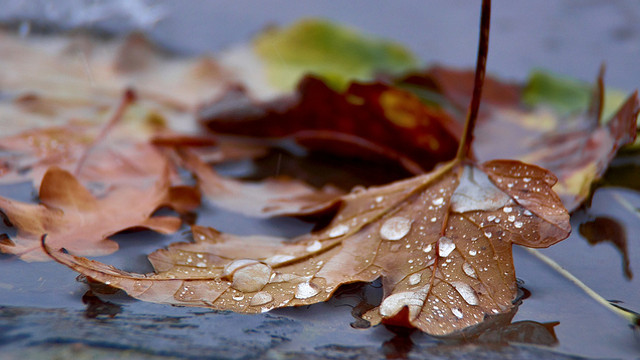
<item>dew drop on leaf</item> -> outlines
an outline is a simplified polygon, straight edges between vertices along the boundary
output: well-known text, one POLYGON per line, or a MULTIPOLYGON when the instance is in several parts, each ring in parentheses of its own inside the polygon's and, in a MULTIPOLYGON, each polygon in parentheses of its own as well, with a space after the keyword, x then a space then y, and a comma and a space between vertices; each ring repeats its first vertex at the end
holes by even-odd
POLYGON ((274 300, 273 299, 272 295, 265 291, 262 291, 258 292, 251 298, 250 305, 255 306, 264 305, 269 303, 274 300))
POLYGON ((416 296, 418 294, 415 292, 403 292, 399 293, 393 294, 384 299, 380 306, 379 311, 381 315, 387 317, 391 317, 395 315, 402 310, 405 306, 409 306, 422 307, 424 303, 422 299, 416 296))
POLYGON ((450 256, 449 255, 454 249, 455 251, 456 246, 451 239, 448 238, 444 236, 443 236, 439 239, 438 244, 438 252, 439 256, 444 257, 450 256))
POLYGON ((403 217, 398 216, 389 219, 384 223, 380 229, 380 236, 384 239, 393 241, 402 239, 406 235, 408 234, 411 228, 412 222, 411 220, 403 217))
POLYGON ((306 247, 306 251, 310 252, 314 252, 321 249, 322 248, 322 244, 318 241, 317 240, 313 242, 313 243, 306 247))
POLYGON ((254 260, 238 260, 228 265, 225 269, 225 276, 231 276, 231 287, 239 291, 248 292, 252 292, 260 290, 268 283, 271 276, 271 266, 258 262, 254 260))
POLYGON ((469 305, 479 305, 479 300, 475 291, 471 286, 463 282, 455 281, 450 283, 462 297, 469 305))
POLYGON ((477 278, 477 275, 474 268, 469 263, 465 262, 462 266, 464 273, 473 278, 477 278))
POLYGON ((314 296, 318 294, 320 292, 319 291, 315 285, 309 282, 305 282, 298 284, 298 285, 295 292, 295 298, 300 299, 306 299, 314 296))
POLYGON ((464 316, 461 310, 457 308, 451 308, 451 312, 459 319, 462 319, 464 316))
POLYGON ((417 285, 421 280, 421 274, 419 273, 414 273, 416 274, 412 274, 409 278, 408 281, 410 285, 417 285))
POLYGON ((328 234, 330 238, 335 238, 344 235, 349 231, 349 227, 347 225, 343 224, 339 224, 331 229, 328 234))

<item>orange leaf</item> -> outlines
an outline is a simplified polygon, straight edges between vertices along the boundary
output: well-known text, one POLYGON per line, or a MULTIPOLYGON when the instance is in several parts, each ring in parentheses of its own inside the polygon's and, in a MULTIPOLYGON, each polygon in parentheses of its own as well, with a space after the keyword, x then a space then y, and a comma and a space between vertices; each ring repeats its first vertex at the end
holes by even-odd
MULTIPOLYGON (((39 193, 41 202, 39 205, 23 203, 0 197, 0 210, 11 224, 17 228, 17 235, 9 240, 0 244, 0 251, 19 255, 25 261, 44 261, 49 259, 42 251, 39 241, 42 236, 46 235, 50 245, 56 249, 65 248, 75 253, 93 256, 109 254, 117 250, 118 245, 107 237, 124 230, 134 228, 146 228, 162 233, 173 233, 181 227, 181 219, 171 216, 152 216, 155 210, 163 206, 168 206, 180 211, 192 210, 199 205, 199 196, 193 195, 177 199, 173 194, 175 188, 171 188, 166 176, 145 189, 129 186, 121 186, 113 188, 102 198, 95 198, 71 173, 53 166, 44 175, 39 193)), ((181 188, 188 193, 193 193, 194 189, 181 188)))
POLYGON ((211 228, 193 227, 194 242, 173 244, 166 250, 159 250, 149 256, 157 273, 144 275, 127 273, 98 262, 46 249, 58 261, 89 277, 124 290, 130 295, 142 300, 179 305, 202 306, 239 312, 256 313, 280 307, 306 305, 326 300, 342 284, 382 278, 384 297, 380 306, 366 313, 365 318, 375 324, 381 322, 409 324, 431 334, 445 335, 479 323, 488 315, 509 312, 516 295, 515 275, 511 251, 512 244, 544 248, 566 238, 570 232, 569 215, 551 188, 556 178, 544 169, 514 161, 492 161, 479 166, 456 160, 431 173, 384 186, 358 191, 342 196, 340 209, 331 223, 324 229, 289 242, 282 239, 256 236, 242 237, 220 233, 211 228))

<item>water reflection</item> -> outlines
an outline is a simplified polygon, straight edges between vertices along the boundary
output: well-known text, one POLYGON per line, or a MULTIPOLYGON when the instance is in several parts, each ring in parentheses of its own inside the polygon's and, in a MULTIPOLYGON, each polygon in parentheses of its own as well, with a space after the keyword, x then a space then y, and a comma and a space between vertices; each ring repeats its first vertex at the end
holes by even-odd
MULTIPOLYGON (((381 343, 380 352, 386 359, 404 359, 416 354, 429 354, 455 352, 468 347, 480 347, 486 352, 499 352, 516 344, 523 344, 549 347, 559 344, 554 328, 558 325, 558 321, 542 323, 530 320, 512 322, 523 300, 531 295, 530 291, 523 287, 523 282, 518 280, 518 294, 513 308, 509 313, 491 316, 487 317, 484 322, 476 326, 446 337, 435 337, 422 334, 414 329, 388 325, 383 325, 392 335, 381 343)), ((340 307, 347 306, 351 308, 351 314, 355 319, 351 324, 352 328, 365 329, 370 327, 369 321, 362 319, 362 315, 379 304, 382 296, 381 284, 378 280, 372 284, 351 284, 340 287, 330 302, 335 306, 340 307)))
POLYGON ((82 296, 83 303, 87 305, 84 315, 87 318, 93 319, 106 317, 113 318, 118 314, 122 312, 122 308, 120 305, 112 303, 108 301, 103 301, 90 290, 82 296))
POLYGON ((618 220, 605 216, 601 216, 589 221, 580 224, 579 229, 580 234, 592 245, 595 245, 601 243, 611 243, 620 253, 622 257, 622 261, 623 273, 627 279, 632 279, 633 275, 630 265, 627 242, 627 235, 624 227, 618 220))

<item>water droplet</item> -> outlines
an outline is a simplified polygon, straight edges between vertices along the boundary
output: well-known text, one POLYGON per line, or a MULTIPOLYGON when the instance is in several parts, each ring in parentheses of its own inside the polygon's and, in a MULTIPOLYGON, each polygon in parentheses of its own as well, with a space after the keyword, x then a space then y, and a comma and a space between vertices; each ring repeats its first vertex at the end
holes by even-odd
POLYGON ((266 264, 274 265, 286 262, 295 258, 295 256, 291 255, 278 254, 270 257, 265 260, 266 264))
POLYGON ((524 209, 523 214, 527 216, 531 216, 533 215, 531 211, 527 210, 525 210, 524 209))
POLYGON ((514 224, 515 227, 517 228, 521 228, 523 227, 523 223, 519 221, 516 221, 514 224))
POLYGON ((487 218, 487 221, 492 221, 497 217, 493 215, 489 215, 487 218))
POLYGON ((428 244, 430 245, 426 245, 428 246, 424 248, 423 251, 426 253, 430 252, 432 249, 432 244, 428 244))
POLYGON ((315 285, 309 282, 305 282, 298 284, 298 285, 295 292, 295 298, 300 299, 306 299, 314 296, 318 294, 320 292, 319 291, 315 285))
POLYGON ((438 252, 439 256, 444 257, 450 256, 449 255, 454 249, 455 251, 456 246, 451 239, 443 236, 439 239, 438 244, 438 252))
POLYGON ((473 256, 477 255, 477 251, 472 249, 473 250, 469 250, 469 255, 473 256))
POLYGON ((490 232, 484 232, 484 234, 487 238, 491 238, 492 237, 492 233, 490 232))
POLYGON ((233 274, 236 270, 240 268, 248 265, 260 263, 256 260, 252 259, 239 259, 241 260, 236 260, 226 265, 223 272, 223 276, 229 276, 233 274))
POLYGON ((313 242, 313 243, 306 247, 306 251, 310 252, 314 252, 319 250, 322 248, 322 244, 318 241, 317 240, 313 242))
POLYGON ((419 273, 415 273, 411 275, 408 280, 409 284, 413 286, 419 284, 421 280, 421 274, 419 273))
POLYGON ((508 221, 510 222, 514 222, 516 217, 514 215, 510 215, 509 217, 508 215, 508 221))
POLYGON ((433 217, 429 220, 432 222, 436 222, 437 220, 437 218, 435 217, 433 217))
POLYGON ((269 265, 252 260, 237 260, 227 266, 224 271, 224 276, 231 276, 231 287, 239 291, 248 292, 254 292, 259 290, 270 281, 271 273, 271 268, 269 265))
POLYGON ((412 221, 406 218, 398 216, 389 219, 384 223, 380 229, 380 236, 384 239, 393 241, 402 239, 411 230, 412 221))
POLYGON ((334 238, 342 236, 346 234, 349 230, 349 226, 348 226, 344 224, 339 224, 331 229, 328 234, 330 238, 334 238))
POLYGON ((462 297, 469 305, 479 305, 479 300, 475 291, 471 286, 465 283, 459 281, 455 281, 450 283, 462 297))
POLYGON ((240 301, 244 299, 244 294, 242 293, 239 293, 232 295, 232 299, 238 301, 240 301))
POLYGON ((379 308, 380 314, 385 317, 392 317, 398 313, 406 306, 408 306, 410 314, 422 308, 424 301, 420 292, 403 292, 399 293, 393 294, 383 300, 379 308))
POLYGON ((437 205, 435 206, 442 205, 444 202, 444 198, 440 197, 440 198, 435 199, 432 201, 433 205, 437 205))
POLYGON ((459 319, 462 319, 464 316, 461 310, 457 308, 451 308, 451 312, 459 319))
POLYGON ((509 206, 505 207, 504 206, 503 210, 505 213, 509 213, 512 212, 512 207, 507 207, 509 206))
POLYGON ((477 279, 477 275, 474 268, 469 263, 465 262, 462 266, 464 272, 469 276, 477 279))
POLYGON ((199 268, 203 268, 207 267, 206 263, 202 261, 200 262, 199 262, 194 265, 197 265, 195 266, 199 268))
POLYGON ((377 196, 375 199, 376 203, 379 203, 383 201, 384 199, 384 197, 382 196, 377 196))
POLYGON ((526 177, 522 179, 524 180, 523 181, 526 183, 530 182, 532 179, 527 177, 526 177))
POLYGON ((251 298, 250 305, 255 306, 263 305, 273 301, 273 298, 271 294, 265 291, 262 291, 258 292, 251 298))

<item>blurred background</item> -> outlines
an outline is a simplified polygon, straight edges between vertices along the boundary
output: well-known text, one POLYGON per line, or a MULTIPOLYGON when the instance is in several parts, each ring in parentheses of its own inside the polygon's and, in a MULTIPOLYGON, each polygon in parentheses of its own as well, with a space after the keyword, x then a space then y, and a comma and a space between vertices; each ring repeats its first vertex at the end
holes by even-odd
MULTIPOLYGON (((1 22, 20 21, 25 32, 33 25, 66 28, 88 27, 114 33, 124 33, 136 30, 144 31, 153 39, 170 50, 190 54, 219 51, 234 44, 244 42, 267 25, 290 23, 302 17, 321 17, 348 24, 366 33, 370 33, 404 44, 427 64, 438 63, 456 67, 472 67, 475 61, 480 1, 457 0, 437 1, 407 0, 400 1, 358 0, 348 2, 267 0, 210 1, 200 0, 183 1, 121 0, 104 1, 92 0, 1 0, 1 22)), ((635 0, 566 0, 548 1, 498 0, 494 2, 488 71, 505 79, 523 80, 532 68, 542 68, 588 81, 594 81, 599 66, 603 61, 607 66, 606 83, 628 92, 640 86, 640 2, 635 0)))

